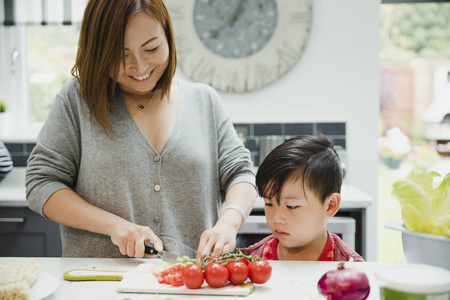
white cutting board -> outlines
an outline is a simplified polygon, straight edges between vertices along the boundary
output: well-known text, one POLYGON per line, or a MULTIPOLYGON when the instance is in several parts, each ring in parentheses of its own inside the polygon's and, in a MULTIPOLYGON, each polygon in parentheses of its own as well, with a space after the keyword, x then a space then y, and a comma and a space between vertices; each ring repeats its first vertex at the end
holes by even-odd
POLYGON ((215 295, 238 296, 247 296, 253 291, 254 287, 251 283, 247 285, 237 286, 230 284, 221 288, 215 288, 209 287, 205 281, 202 287, 198 289, 188 289, 186 286, 176 287, 170 285, 158 283, 156 277, 151 272, 151 268, 155 265, 150 263, 144 263, 124 275, 122 281, 118 283, 117 290, 118 292, 137 293, 168 294, 178 294, 201 295, 215 295))

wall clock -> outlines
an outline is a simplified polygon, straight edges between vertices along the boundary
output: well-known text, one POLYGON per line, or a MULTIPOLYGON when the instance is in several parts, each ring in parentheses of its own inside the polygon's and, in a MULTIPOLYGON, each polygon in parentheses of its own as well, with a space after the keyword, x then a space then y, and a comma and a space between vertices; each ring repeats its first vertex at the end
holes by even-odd
POLYGON ((175 37, 179 64, 184 73, 195 81, 207 83, 220 91, 237 93, 258 89, 278 79, 293 67, 300 57, 308 39, 312 17, 312 0, 164 0, 171 16, 175 37))

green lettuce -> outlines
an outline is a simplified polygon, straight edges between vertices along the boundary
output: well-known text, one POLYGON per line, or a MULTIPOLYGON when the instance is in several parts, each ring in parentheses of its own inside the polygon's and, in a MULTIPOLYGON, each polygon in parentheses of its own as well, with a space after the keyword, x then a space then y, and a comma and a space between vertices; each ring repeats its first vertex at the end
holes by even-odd
POLYGON ((403 223, 405 228, 412 231, 444 236, 450 238, 450 172, 443 179, 439 173, 432 171, 426 171, 419 168, 415 168, 402 180, 396 181, 393 185, 393 194, 399 201, 401 205, 403 223), (434 183, 441 180, 438 186, 434 186, 434 183))

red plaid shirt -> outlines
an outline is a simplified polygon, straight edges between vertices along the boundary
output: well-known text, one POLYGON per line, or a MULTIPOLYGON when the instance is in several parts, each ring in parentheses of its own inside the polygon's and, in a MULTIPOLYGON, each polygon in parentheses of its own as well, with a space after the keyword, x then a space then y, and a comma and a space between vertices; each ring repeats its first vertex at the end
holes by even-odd
MULTIPOLYGON (((262 259, 271 260, 279 260, 277 253, 278 238, 274 237, 273 238, 266 242, 262 251, 262 259)), ((329 232, 327 231, 328 236, 326 244, 323 251, 317 261, 334 261, 334 257, 335 243, 333 238, 329 232)))

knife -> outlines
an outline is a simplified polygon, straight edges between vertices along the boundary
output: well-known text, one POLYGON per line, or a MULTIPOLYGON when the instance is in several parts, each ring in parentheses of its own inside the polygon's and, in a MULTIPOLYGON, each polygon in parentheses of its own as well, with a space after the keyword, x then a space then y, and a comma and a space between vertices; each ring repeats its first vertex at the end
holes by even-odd
POLYGON ((179 256, 176 254, 162 250, 163 251, 157 251, 154 247, 146 243, 145 244, 145 254, 151 254, 160 256, 163 261, 171 263, 176 263, 183 262, 183 258, 179 256))

